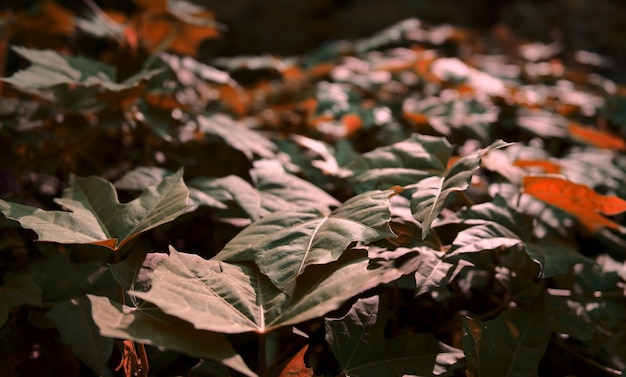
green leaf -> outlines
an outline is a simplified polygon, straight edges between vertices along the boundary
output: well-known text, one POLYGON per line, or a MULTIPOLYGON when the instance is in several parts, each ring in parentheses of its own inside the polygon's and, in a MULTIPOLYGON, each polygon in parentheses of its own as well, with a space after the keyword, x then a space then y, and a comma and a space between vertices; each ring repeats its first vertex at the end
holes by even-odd
POLYGON ((387 319, 387 311, 380 307, 378 295, 364 299, 359 299, 344 317, 336 319, 326 319, 326 339, 339 363, 343 374, 347 376, 364 377, 400 376, 409 374, 423 376, 441 375, 445 371, 442 366, 437 365, 437 359, 452 358, 459 360, 462 356, 461 352, 438 342, 436 338, 429 334, 405 334, 390 340, 385 339, 383 335, 387 319))
POLYGON ((73 299, 56 304, 48 313, 46 316, 52 319, 61 336, 61 341, 70 347, 74 355, 82 361, 100 376, 113 350, 113 339, 104 337, 100 335, 99 331, 92 318, 91 306, 89 302, 84 296, 78 299, 73 299))
POLYGON ((64 191, 63 197, 54 201, 73 212, 50 211, 0 200, 0 211, 8 218, 19 221, 24 228, 33 229, 42 241, 63 243, 94 244, 104 246, 114 250, 118 250, 137 235, 141 233, 173 220, 188 210, 190 206, 187 202, 189 192, 182 179, 182 169, 176 174, 166 178, 160 184, 147 188, 137 199, 125 204, 120 204, 113 185, 104 179, 97 177, 78 178, 73 176, 70 180, 70 187, 64 191))
POLYGON ((485 323, 466 317, 464 323, 464 351, 467 358, 467 373, 468 377, 479 376, 483 377, 528 376, 537 376, 539 364, 547 347, 551 333, 551 324, 543 301, 540 296, 530 305, 524 308, 505 311, 498 317, 485 323))
POLYGON ((223 334, 197 329, 187 322, 165 314, 156 307, 143 307, 135 308, 122 305, 104 297, 88 295, 92 308, 93 318, 102 335, 112 338, 130 339, 159 347, 174 350, 193 356, 218 361, 248 376, 257 376, 247 366, 241 357, 236 352, 223 334))
POLYGON ((430 177, 419 182, 414 186, 418 189, 413 195, 411 201, 411 209, 415 219, 422 223, 422 239, 426 238, 429 232, 432 223, 443 209, 447 197, 454 191, 463 191, 468 188, 471 178, 480 165, 481 157, 492 149, 496 149, 508 146, 509 144, 499 140, 487 147, 461 158, 457 161, 440 177, 430 177))
POLYGON ((231 262, 254 261, 259 267, 261 272, 269 278, 283 292, 290 294, 295 287, 296 279, 309 265, 329 263, 337 259, 350 244, 355 241, 370 242, 394 235, 388 224, 390 218, 389 203, 390 191, 370 191, 352 198, 328 215, 313 209, 305 209, 289 212, 277 212, 254 223, 233 238, 215 258, 219 260, 231 262))
POLYGON ((549 235, 542 238, 536 237, 533 233, 533 219, 512 209, 503 197, 498 196, 491 202, 475 205, 460 212, 458 221, 464 224, 473 226, 458 233, 447 256, 452 256, 464 253, 478 252, 495 249, 500 247, 509 248, 518 244, 522 245, 524 250, 531 259, 541 267, 539 277, 546 278, 551 277, 571 271, 574 265, 581 263, 593 263, 593 261, 580 253, 576 245, 549 235))
POLYGON ((0 289, 0 325, 4 324, 7 320, 11 309, 23 305, 29 305, 42 306, 41 298, 42 294, 40 287, 35 282, 32 272, 23 270, 18 272, 9 272, 3 275, 4 282, 0 289))
POLYGON ((289 296, 275 287, 252 263, 232 264, 213 259, 205 260, 196 255, 181 253, 170 247, 170 253, 149 276, 152 284, 151 290, 144 292, 130 291, 132 295, 154 304, 166 313, 192 323, 197 329, 227 333, 238 333, 249 332, 266 333, 283 326, 291 325, 322 316, 328 312, 338 308, 347 300, 359 293, 383 283, 387 283, 401 277, 405 272, 389 266, 372 267, 365 252, 357 250, 346 251, 335 263, 309 267, 299 279, 293 294, 289 296))
POLYGON ((446 170, 446 166, 452 152, 452 147, 446 139, 432 136, 414 134, 412 137, 389 146, 377 148, 358 157, 346 167, 351 173, 348 178, 359 192, 375 189, 386 189, 397 184, 402 186, 413 184, 425 178, 443 174, 446 170))
POLYGON ((256 155, 265 158, 273 158, 275 154, 276 146, 268 139, 260 133, 248 127, 240 121, 236 121, 224 114, 215 114, 207 116, 197 116, 196 121, 199 131, 208 135, 216 138, 235 149, 240 151, 245 154, 247 158, 251 160, 256 155))
POLYGON ((117 92, 128 89, 137 85, 143 80, 147 79, 161 72, 161 70, 142 71, 121 83, 116 82, 116 70, 113 66, 80 56, 76 57, 62 55, 52 50, 37 50, 14 46, 13 50, 21 56, 32 63, 27 69, 19 71, 9 78, 0 79, 19 88, 28 89, 47 89, 59 84, 77 85, 85 87, 98 86, 110 91, 117 92))
POLYGON ((189 182, 190 187, 197 189, 204 196, 200 197, 197 192, 195 197, 205 201, 205 197, 224 203, 232 201, 242 208, 250 219, 257 220, 274 212, 288 210, 294 210, 304 208, 317 208, 324 211, 329 211, 330 207, 337 207, 341 203, 321 189, 307 181, 285 172, 283 167, 276 161, 268 160, 254 161, 254 167, 250 172, 254 182, 254 186, 241 178, 233 175, 220 178, 210 178, 198 177, 189 182))

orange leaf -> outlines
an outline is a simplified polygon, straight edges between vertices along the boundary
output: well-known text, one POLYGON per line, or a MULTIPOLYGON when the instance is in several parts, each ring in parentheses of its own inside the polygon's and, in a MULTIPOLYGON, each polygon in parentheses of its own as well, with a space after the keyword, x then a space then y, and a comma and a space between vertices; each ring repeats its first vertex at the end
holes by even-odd
POLYGON ((408 120, 412 122, 416 125, 423 125, 428 124, 428 116, 422 113, 416 113, 408 111, 404 110, 406 111, 403 111, 403 117, 408 120))
POLYGON ((601 214, 610 215, 615 215, 626 211, 626 201, 614 196, 606 196, 599 194, 590 187, 572 182, 562 178, 551 176, 526 176, 523 183, 525 193, 529 194, 549 204, 562 209, 576 216, 585 228, 592 231, 602 226, 621 231, 621 227, 616 223, 602 216, 601 214))
POLYGON ((341 120, 343 124, 344 124, 347 130, 348 135, 354 134, 357 131, 362 128, 363 124, 361 117, 357 114, 351 113, 350 113, 343 115, 343 116, 341 120))
POLYGON ((590 127, 585 126, 572 122, 571 122, 568 127, 569 134, 574 138, 596 147, 600 148, 615 149, 626 151, 626 142, 620 136, 616 135, 590 127))
POLYGON ((531 160, 517 159, 512 165, 517 166, 523 168, 527 170, 531 170, 538 169, 542 171, 542 173, 551 174, 556 174, 560 173, 561 168, 559 165, 546 160, 531 160))
POLYGON ((246 91, 243 89, 224 84, 219 87, 220 99, 223 102, 230 108, 239 116, 244 116, 248 111, 249 107, 251 103, 251 100, 246 91))
POLYGON ((304 361, 304 356, 308 348, 308 344, 300 350, 285 366, 278 377, 310 377, 314 376, 313 370, 307 367, 304 361))

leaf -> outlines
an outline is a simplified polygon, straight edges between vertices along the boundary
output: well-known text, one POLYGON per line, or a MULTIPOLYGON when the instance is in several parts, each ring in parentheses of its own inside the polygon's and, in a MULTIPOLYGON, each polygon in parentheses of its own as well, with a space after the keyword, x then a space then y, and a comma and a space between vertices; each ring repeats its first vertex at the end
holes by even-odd
POLYGON ((358 157, 346 167, 351 173, 348 178, 359 192, 375 189, 386 189, 395 185, 402 186, 412 184, 430 176, 439 175, 446 171, 447 162, 452 152, 452 146, 443 138, 414 134, 410 138, 389 146, 377 148, 358 157))
POLYGON ((429 334, 406 334, 387 341, 383 336, 384 330, 387 319, 387 312, 379 306, 379 299, 377 295, 367 298, 358 300, 344 317, 325 320, 326 334, 326 340, 330 345, 344 375, 348 376, 363 377, 399 376, 406 375, 433 376, 445 372, 436 363, 438 357, 453 356, 458 360, 461 356, 459 351, 439 343, 435 337, 429 334))
POLYGON ((137 199, 125 204, 120 204, 113 185, 104 179, 96 177, 79 178, 71 176, 69 188, 64 191, 63 197, 54 201, 73 212, 50 211, 0 200, 0 210, 6 217, 20 222, 23 227, 34 230, 42 241, 65 243, 92 244, 103 246, 117 251, 137 235, 141 233, 173 220, 191 208, 187 203, 189 192, 182 179, 182 169, 178 173, 166 178, 160 184, 147 188, 137 199))
POLYGON ((551 324, 543 301, 541 297, 525 308, 505 311, 498 317, 485 323, 466 317, 464 321, 464 333, 463 337, 464 351, 467 358, 467 377, 479 376, 484 377, 495 376, 499 377, 510 376, 537 376, 539 364, 547 347, 551 333, 551 324))
POLYGON ((170 253, 149 276, 153 287, 147 292, 130 291, 132 295, 152 303, 168 314, 192 323, 197 329, 227 333, 240 333, 247 332, 266 333, 284 326, 291 325, 322 316, 328 312, 338 308, 347 300, 357 294, 380 284, 395 280, 406 272, 388 266, 370 267, 366 253, 355 249, 345 252, 335 263, 309 267, 299 279, 294 293, 290 296, 279 290, 259 270, 255 265, 249 263, 233 264, 213 259, 205 260, 198 256, 178 252, 170 247, 170 253))
POLYGON ((593 263, 593 261, 580 253, 577 245, 564 241, 553 235, 548 235, 541 238, 535 236, 533 232, 534 227, 532 218, 518 212, 509 206, 505 199, 500 196, 496 196, 493 201, 469 207, 458 214, 460 222, 470 227, 459 232, 447 254, 448 258, 463 253, 481 252, 503 248, 507 249, 520 244, 528 256, 541 267, 539 277, 548 278, 571 271, 574 265, 581 263, 593 263))
POLYGON ((621 151, 626 151, 626 141, 621 136, 572 122, 570 122, 568 126, 568 131, 570 136, 575 139, 596 147, 601 148, 613 149, 621 151))
POLYGON ((0 80, 11 84, 19 88, 28 89, 45 89, 62 84, 89 87, 96 86, 114 92, 119 92, 136 86, 143 80, 148 79, 161 72, 161 70, 142 71, 120 83, 116 83, 116 70, 113 66, 80 56, 75 57, 62 55, 52 50, 37 50, 14 46, 13 50, 21 56, 32 63, 27 69, 19 71, 9 78, 1 78, 0 80))
POLYGON ((422 239, 426 238, 430 230, 431 224, 443 209, 446 200, 450 193, 454 191, 462 191, 468 188, 472 176, 479 167, 482 156, 491 150, 505 147, 511 144, 498 140, 488 147, 463 157, 458 160, 440 177, 430 177, 419 182, 414 186, 418 189, 413 195, 411 199, 411 210, 415 219, 421 223, 422 227, 422 239))
POLYGON ((273 143, 261 134, 243 125, 241 121, 236 121, 224 114, 216 114, 208 116, 198 116, 196 121, 200 132, 217 138, 233 148, 242 152, 250 159, 255 155, 265 158, 273 158, 276 147, 273 143))
POLYGON ((260 271, 270 279, 274 285, 287 294, 291 294, 296 285, 296 279, 309 265, 329 263, 337 259, 350 244, 355 241, 370 242, 394 235, 388 225, 390 217, 389 204, 390 191, 372 191, 353 197, 328 215, 313 209, 305 209, 289 212, 277 212, 254 223, 236 236, 216 255, 216 259, 229 262, 254 261, 259 267, 260 271))
POLYGON ((482 142, 492 140, 490 133, 491 129, 490 125, 498 120, 498 108, 492 103, 485 99, 469 98, 458 95, 457 97, 438 97, 430 96, 424 99, 417 100, 410 97, 403 102, 403 115, 417 124, 428 124, 441 135, 450 136, 460 131, 482 142))
POLYGON ((70 347, 74 355, 88 366, 99 375, 101 375, 106 364, 110 357, 113 350, 113 339, 102 337, 92 318, 91 306, 89 302, 84 296, 80 298, 68 300, 57 304, 50 310, 46 316, 52 319, 61 336, 61 341, 70 347))
POLYGON ((415 279, 417 289, 415 293, 416 297, 422 294, 430 292, 447 283, 451 270, 454 266, 454 265, 443 260, 443 256, 433 250, 420 250, 419 257, 419 264, 415 272, 415 279))
POLYGON ((232 346, 222 334, 197 329, 185 321, 166 315, 158 309, 153 307, 142 308, 144 307, 134 308, 122 305, 104 297, 88 295, 92 308, 93 318, 102 335, 112 338, 130 339, 155 346, 178 351, 193 356, 218 361, 248 376, 257 376, 246 365, 242 358, 236 352, 232 346))
POLYGON ((278 377, 313 377, 314 373, 312 369, 307 367, 304 361, 304 355, 308 349, 308 345, 300 350, 297 354, 292 357, 282 370, 278 377))
POLYGON ((42 306, 41 298, 42 294, 40 287, 34 281, 32 272, 26 271, 20 271, 18 272, 8 272, 3 275, 3 284, 0 288, 0 325, 2 325, 7 321, 11 309, 23 305, 27 305, 42 306))
MULTIPOLYGON (((201 192, 204 196, 218 201, 222 203, 234 202, 245 211, 246 215, 253 221, 277 211, 294 210, 304 208, 317 208, 324 211, 329 211, 331 207, 337 206, 341 203, 321 189, 309 182, 287 173, 279 162, 270 160, 259 160, 254 162, 254 167, 250 172, 254 182, 254 186, 241 178, 233 175, 219 178, 212 178, 198 177, 189 182, 190 186, 201 192)), ((205 201, 203 196, 200 200, 205 201)))
POLYGON ((594 231, 601 227, 605 227, 623 232, 626 232, 620 225, 601 215, 615 215, 626 211, 626 201, 616 196, 606 196, 599 194, 590 187, 572 182, 562 178, 553 176, 529 176, 524 178, 523 184, 524 192, 576 216, 580 222, 587 230, 594 231))
POLYGON ((147 44, 150 50, 167 49, 183 55, 196 56, 198 45, 205 39, 218 37, 220 33, 212 12, 194 2, 185 0, 160 0, 156 1, 134 0, 147 10, 137 16, 135 22, 137 32, 143 43, 147 44))

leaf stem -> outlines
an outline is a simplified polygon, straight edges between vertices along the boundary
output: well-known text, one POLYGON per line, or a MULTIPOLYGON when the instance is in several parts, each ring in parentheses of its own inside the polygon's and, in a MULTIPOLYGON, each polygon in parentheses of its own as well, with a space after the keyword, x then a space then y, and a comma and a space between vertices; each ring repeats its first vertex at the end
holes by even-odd
POLYGON ((148 377, 149 368, 149 364, 146 351, 145 346, 144 344, 139 342, 135 342, 135 347, 141 363, 140 365, 141 367, 138 377, 148 377))
POLYGON ((258 336, 259 370, 259 377, 267 377, 268 375, 266 355, 266 334, 261 332, 258 336))

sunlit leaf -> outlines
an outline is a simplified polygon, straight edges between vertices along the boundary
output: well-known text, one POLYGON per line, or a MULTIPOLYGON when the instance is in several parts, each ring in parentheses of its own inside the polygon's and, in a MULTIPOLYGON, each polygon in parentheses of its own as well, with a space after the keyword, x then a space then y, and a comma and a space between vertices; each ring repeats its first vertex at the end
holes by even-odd
POLYGON ((345 316, 337 319, 326 319, 326 339, 330 346, 341 367, 343 374, 351 376, 396 376, 409 375, 430 376, 443 374, 446 370, 437 364, 438 358, 445 355, 460 359, 461 352, 437 341, 435 337, 429 334, 407 334, 388 340, 384 338, 383 334, 387 319, 387 311, 380 307, 378 295, 367 298, 359 299, 345 316))
POLYGON ((353 182, 354 186, 361 192, 376 188, 385 189, 395 185, 407 185, 415 183, 430 176, 439 175, 446 171, 447 162, 452 153, 452 146, 443 138, 415 134, 411 138, 386 147, 377 148, 358 157, 350 164, 346 168, 353 173, 347 178, 353 182))
POLYGON ((247 127, 241 123, 234 120, 224 114, 215 114, 210 116, 197 116, 197 123, 199 131, 211 136, 215 137, 232 147, 244 153, 250 160, 255 155, 265 158, 273 158, 276 147, 273 143, 260 133, 247 127))
POLYGON ((429 232, 432 223, 443 209, 447 197, 453 192, 458 191, 462 191, 468 188, 472 176, 479 167, 482 156, 491 150, 505 147, 511 144, 509 144, 500 140, 495 142, 488 147, 463 157, 458 160, 441 176, 436 176, 425 179, 419 182, 415 186, 416 190, 411 199, 411 210, 414 216, 422 225, 422 239, 425 239, 429 232))
POLYGON ((537 375, 539 365, 549 342, 551 331, 551 324, 543 300, 537 299, 530 305, 521 309, 507 310, 495 319, 485 322, 466 317, 464 323, 464 334, 463 338, 464 350, 467 360, 467 375, 471 377, 476 376, 530 376, 537 375))
POLYGON ((32 63, 29 67, 16 73, 12 77, 0 79, 3 81, 25 89, 46 89, 61 84, 89 87, 96 86, 114 92, 119 92, 136 86, 143 80, 148 79, 161 72, 161 70, 142 71, 121 82, 116 82, 116 70, 113 66, 80 56, 66 56, 50 50, 37 50, 14 46, 13 50, 21 56, 32 63))
POLYGON ((141 233, 173 220, 187 211, 191 207, 187 202, 189 192, 182 179, 182 169, 178 173, 166 178, 158 185, 149 187, 137 199, 125 204, 120 204, 112 184, 100 177, 71 178, 69 188, 65 190, 62 198, 58 198, 55 202, 73 212, 55 211, 48 211, 37 208, 0 200, 0 210, 6 217, 20 222, 23 227, 34 230, 42 241, 65 243, 94 244, 117 250, 141 233))
POLYGON ((337 259, 350 244, 355 241, 369 242, 393 236, 388 224, 389 216, 389 191, 372 191, 353 197, 331 213, 323 213, 318 210, 304 209, 291 212, 277 212, 254 223, 236 236, 215 257, 220 260, 231 262, 254 261, 265 275, 280 289, 290 295, 293 290, 298 276, 310 265, 328 263, 337 259))
POLYGON ((582 225, 588 230, 593 231, 600 227, 607 227, 613 229, 622 231, 622 227, 618 224, 601 215, 615 215, 626 211, 626 201, 616 196, 606 196, 599 194, 590 187, 572 182, 562 178, 554 176, 529 176, 524 178, 524 192, 533 196, 549 204, 562 209, 576 216, 582 225))
POLYGON ((248 367, 223 335, 215 332, 203 331, 195 328, 190 324, 177 318, 165 314, 155 307, 137 308, 122 305, 104 297, 88 295, 94 320, 103 336, 114 338, 130 339, 140 342, 185 353, 191 356, 204 358, 220 362, 248 376, 257 376, 248 367))
POLYGON ((369 260, 365 252, 354 250, 344 253, 337 262, 325 265, 311 266, 300 276, 294 293, 290 296, 282 292, 251 263, 233 264, 216 260, 205 260, 198 256, 178 252, 171 247, 169 257, 163 260, 150 276, 152 287, 148 292, 131 291, 132 295, 152 303, 168 314, 192 323, 196 329, 229 333, 255 332, 266 333, 283 326, 294 324, 322 316, 332 310, 336 309, 353 296, 370 288, 399 278, 404 272, 389 266, 369 267, 369 260))

